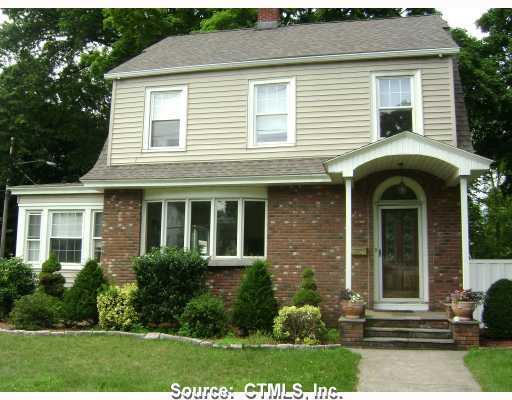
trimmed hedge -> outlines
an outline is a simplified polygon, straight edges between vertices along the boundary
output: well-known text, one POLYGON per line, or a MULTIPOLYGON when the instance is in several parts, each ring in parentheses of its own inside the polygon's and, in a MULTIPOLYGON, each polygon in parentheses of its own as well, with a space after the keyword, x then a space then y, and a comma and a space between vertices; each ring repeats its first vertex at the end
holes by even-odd
POLYGON ((61 270, 61 265, 57 258, 55 254, 52 253, 46 261, 42 265, 42 270, 39 276, 39 286, 46 294, 62 299, 65 291, 64 285, 65 283, 65 278, 59 273, 57 272, 61 270))
POLYGON ((483 321, 487 327, 487 335, 493 338, 512 338, 512 280, 502 279, 495 282, 487 291, 484 303, 483 317, 483 321))
POLYGON ((33 294, 25 296, 16 301, 13 309, 10 315, 9 321, 15 328, 20 329, 33 330, 49 328, 61 320, 62 312, 62 302, 55 297, 47 294, 40 290, 38 290, 33 294))
POLYGON ((218 337, 222 336, 226 333, 228 320, 224 305, 221 299, 209 293, 204 293, 190 301, 186 306, 180 320, 182 326, 180 330, 180 334, 199 338, 205 338, 218 337))
POLYGON ((302 307, 290 306, 292 307, 284 307, 280 310, 278 315, 275 319, 273 332, 276 339, 289 341, 292 343, 317 344, 326 337, 327 330, 321 318, 321 313, 319 308, 311 305, 306 305, 302 307))
POLYGON ((137 286, 132 283, 122 287, 114 286, 109 286, 98 295, 97 302, 99 317, 99 324, 101 328, 109 330, 130 330, 134 325, 138 323, 139 318, 134 306, 134 302, 137 291, 137 286))
POLYGON ((0 259, 0 318, 6 318, 11 311, 15 301, 25 295, 33 293, 36 287, 34 274, 31 267, 23 262, 21 258, 0 259))
POLYGON ((101 267, 96 260, 89 260, 77 275, 73 285, 64 295, 64 312, 67 321, 73 321, 78 322, 87 320, 94 322, 98 322, 97 296, 104 284, 106 284, 101 267))
POLYGON ((135 259, 134 266, 138 287, 135 304, 143 324, 177 323, 187 304, 190 300, 205 291, 208 262, 197 253, 180 249, 168 248, 154 249, 145 255, 135 259))
POLYGON ((267 332, 272 331, 274 317, 277 315, 278 305, 274 293, 271 276, 268 270, 268 264, 264 261, 259 260, 254 262, 251 266, 247 268, 237 293, 236 299, 233 306, 233 323, 239 328, 242 335, 247 335, 258 331, 267 332))

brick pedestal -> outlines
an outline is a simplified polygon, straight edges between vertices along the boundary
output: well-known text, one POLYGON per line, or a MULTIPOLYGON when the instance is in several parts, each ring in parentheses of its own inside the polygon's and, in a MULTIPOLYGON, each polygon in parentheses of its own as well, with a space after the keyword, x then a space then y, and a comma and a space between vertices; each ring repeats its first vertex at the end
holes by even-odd
POLYGON ((450 319, 450 325, 454 341, 457 348, 463 349, 467 349, 471 347, 479 346, 479 339, 480 329, 478 321, 458 321, 454 319, 450 319))
POLYGON ((355 346, 361 344, 364 336, 364 328, 366 320, 365 318, 361 319, 349 319, 344 317, 340 317, 339 321, 339 325, 341 337, 341 341, 343 345, 350 346, 355 346))

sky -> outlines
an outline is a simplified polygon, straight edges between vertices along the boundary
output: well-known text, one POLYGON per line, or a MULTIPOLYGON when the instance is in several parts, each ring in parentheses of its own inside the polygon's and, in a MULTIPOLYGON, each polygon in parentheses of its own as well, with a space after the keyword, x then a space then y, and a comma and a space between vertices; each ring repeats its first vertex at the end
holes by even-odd
MULTIPOLYGON (((482 32, 476 27, 475 22, 488 8, 484 7, 437 7, 438 10, 442 12, 444 18, 452 28, 455 27, 466 29, 470 34, 479 38, 483 36, 482 32)), ((5 20, 5 16, 0 11, 0 24, 5 20)))

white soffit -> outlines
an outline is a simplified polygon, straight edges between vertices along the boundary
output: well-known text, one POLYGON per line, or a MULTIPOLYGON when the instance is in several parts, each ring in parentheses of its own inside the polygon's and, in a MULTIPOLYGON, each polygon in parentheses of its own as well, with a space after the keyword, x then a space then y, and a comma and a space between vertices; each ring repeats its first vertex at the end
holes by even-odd
POLYGON ((353 177, 357 180, 374 172, 390 169, 400 169, 399 163, 403 163, 403 169, 414 169, 430 173, 450 183, 456 183, 457 176, 476 176, 489 169, 492 160, 477 155, 447 144, 433 140, 421 135, 406 131, 388 138, 383 139, 329 160, 324 163, 326 170, 329 174, 340 174, 344 177, 353 177))

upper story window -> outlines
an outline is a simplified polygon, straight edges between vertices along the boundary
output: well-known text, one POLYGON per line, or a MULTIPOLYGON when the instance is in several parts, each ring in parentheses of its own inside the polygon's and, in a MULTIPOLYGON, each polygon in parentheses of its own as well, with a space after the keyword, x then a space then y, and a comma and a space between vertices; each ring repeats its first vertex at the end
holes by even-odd
POLYGON ((179 87, 170 87, 148 88, 146 90, 145 122, 144 133, 144 149, 152 151, 181 151, 185 150, 187 112, 187 89, 184 85, 179 87))
POLYGON ((392 136, 403 131, 410 131, 421 134, 423 133, 421 91, 421 81, 419 71, 415 73, 375 73, 373 82, 374 90, 373 96, 375 113, 374 118, 374 139, 376 140, 392 136))
POLYGON ((295 145, 295 78, 289 78, 287 79, 277 79, 261 81, 251 81, 249 89, 249 147, 269 146, 295 145))

